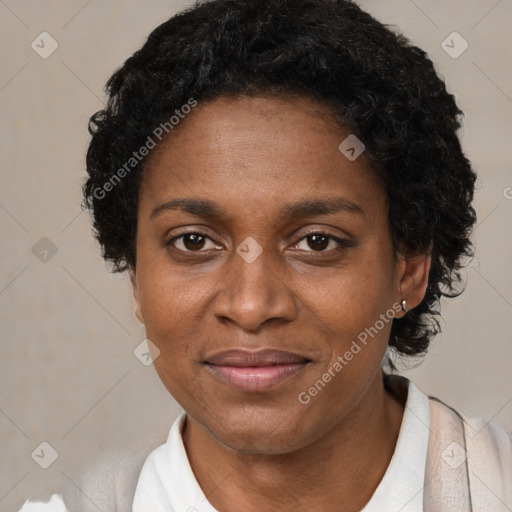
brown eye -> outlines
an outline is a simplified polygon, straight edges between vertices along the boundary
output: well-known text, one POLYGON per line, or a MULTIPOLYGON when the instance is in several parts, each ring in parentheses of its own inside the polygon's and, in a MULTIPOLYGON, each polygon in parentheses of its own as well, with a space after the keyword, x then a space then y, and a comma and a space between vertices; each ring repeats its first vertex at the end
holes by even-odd
POLYGON ((348 240, 344 240, 337 237, 320 232, 316 233, 310 233, 303 237, 296 245, 297 248, 306 252, 327 253, 337 249, 339 250, 353 246, 348 240))
POLYGON ((329 245, 330 237, 320 234, 314 234, 307 237, 309 247, 316 251, 322 251, 329 245))
POLYGON ((183 244, 187 249, 192 251, 202 249, 205 243, 205 238, 201 235, 194 233, 190 233, 183 236, 183 244))
POLYGON ((180 235, 174 237, 165 245, 170 245, 183 252, 201 252, 202 249, 212 249, 216 247, 216 246, 210 238, 204 234, 197 232, 190 232, 188 233, 183 233, 180 235), (209 247, 207 246, 208 242, 212 245, 209 247))

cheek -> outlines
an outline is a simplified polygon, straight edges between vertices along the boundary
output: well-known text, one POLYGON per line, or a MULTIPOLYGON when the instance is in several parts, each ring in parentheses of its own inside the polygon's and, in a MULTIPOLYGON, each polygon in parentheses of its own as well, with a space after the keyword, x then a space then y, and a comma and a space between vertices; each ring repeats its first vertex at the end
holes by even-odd
POLYGON ((308 286, 301 286, 302 301, 320 322, 333 327, 334 332, 342 332, 355 336, 364 329, 374 324, 376 320, 392 306, 394 296, 392 267, 387 260, 381 259, 373 254, 367 255, 361 252, 359 257, 343 268, 334 270, 328 274, 311 279, 308 286))
POLYGON ((348 381, 354 382, 359 380, 364 387, 365 378, 370 378, 380 366, 386 350, 393 318, 395 311, 393 307, 393 281, 392 266, 389 259, 379 258, 376 249, 365 253, 361 253, 361 257, 344 268, 332 273, 327 281, 321 281, 324 287, 318 287, 319 280, 314 288, 304 288, 303 298, 311 319, 324 340, 330 345, 325 347, 329 354, 321 368, 322 372, 330 372, 331 377, 326 375, 325 380, 332 379, 331 390, 348 381))
POLYGON ((157 346, 160 351, 159 357, 154 361, 155 368, 165 386, 173 394, 181 392, 179 383, 186 379, 190 386, 194 379, 194 373, 193 364, 196 358, 197 347, 195 347, 198 324, 195 320, 199 306, 201 295, 194 287, 189 287, 176 282, 173 278, 173 274, 161 269, 156 265, 145 267, 141 270, 139 280, 139 297, 146 330, 147 337, 157 346))
POLYGON ((139 295, 142 313, 147 327, 162 334, 170 330, 170 333, 179 331, 186 327, 188 318, 196 314, 211 286, 207 278, 199 280, 190 279, 189 274, 185 271, 181 273, 179 268, 170 268, 169 264, 159 258, 153 258, 149 264, 141 258, 139 274, 139 295))

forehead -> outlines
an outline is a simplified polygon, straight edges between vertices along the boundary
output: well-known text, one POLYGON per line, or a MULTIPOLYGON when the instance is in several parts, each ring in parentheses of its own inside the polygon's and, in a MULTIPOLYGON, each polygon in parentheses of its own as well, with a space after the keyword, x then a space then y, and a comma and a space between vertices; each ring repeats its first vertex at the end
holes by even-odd
POLYGON ((283 99, 259 97, 219 98, 197 106, 180 124, 178 128, 161 141, 149 156, 145 166, 139 206, 147 215, 166 202, 182 198, 197 198, 224 205, 226 210, 244 207, 246 214, 263 208, 268 214, 274 210, 283 213, 283 204, 321 197, 343 199, 366 210, 383 206, 384 190, 363 153, 353 161, 338 148, 352 133, 335 122, 326 106, 303 97, 283 99))

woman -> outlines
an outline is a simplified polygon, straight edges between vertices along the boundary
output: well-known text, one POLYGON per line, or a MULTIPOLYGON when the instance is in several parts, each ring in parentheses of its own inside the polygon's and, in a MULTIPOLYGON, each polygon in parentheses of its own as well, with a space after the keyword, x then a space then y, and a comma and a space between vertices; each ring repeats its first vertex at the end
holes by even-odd
POLYGON ((91 118, 84 203, 92 210, 96 235, 106 260, 131 276, 137 318, 145 325, 151 357, 162 383, 184 409, 161 446, 131 447, 126 459, 106 461, 94 469, 82 488, 63 494, 69 510, 198 511, 449 511, 512 510, 512 447, 509 435, 486 421, 461 415, 435 399, 429 399, 408 380, 392 375, 392 357, 424 355, 438 329, 439 299, 460 294, 460 269, 472 250, 469 236, 476 219, 472 204, 475 175, 460 146, 457 132, 461 113, 426 54, 346 0, 216 0, 204 2, 162 24, 108 82, 109 105, 91 118))

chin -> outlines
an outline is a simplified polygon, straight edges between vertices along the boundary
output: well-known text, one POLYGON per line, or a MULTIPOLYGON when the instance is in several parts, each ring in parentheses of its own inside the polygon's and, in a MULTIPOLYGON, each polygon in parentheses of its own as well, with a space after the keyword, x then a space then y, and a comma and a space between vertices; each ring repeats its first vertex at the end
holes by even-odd
POLYGON ((243 407, 235 409, 222 411, 222 424, 210 422, 211 418, 205 418, 207 422, 201 422, 206 429, 216 440, 232 450, 249 454, 285 454, 301 449, 314 440, 314 425, 310 425, 306 422, 302 412, 300 418, 297 411, 292 411, 256 408, 243 407))

